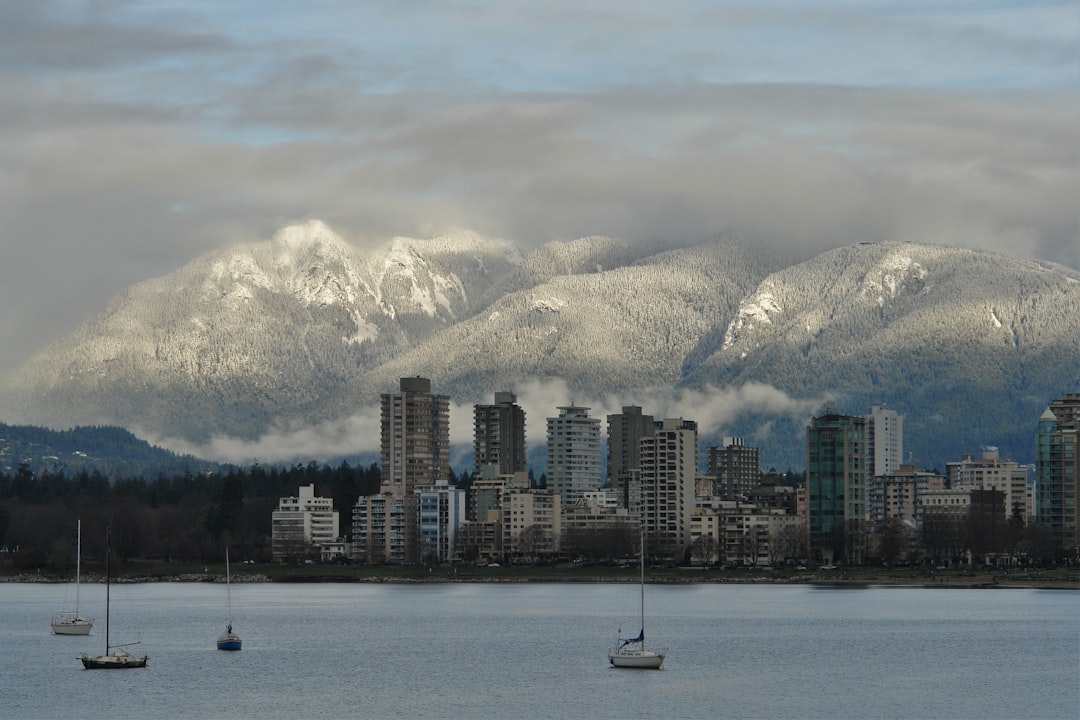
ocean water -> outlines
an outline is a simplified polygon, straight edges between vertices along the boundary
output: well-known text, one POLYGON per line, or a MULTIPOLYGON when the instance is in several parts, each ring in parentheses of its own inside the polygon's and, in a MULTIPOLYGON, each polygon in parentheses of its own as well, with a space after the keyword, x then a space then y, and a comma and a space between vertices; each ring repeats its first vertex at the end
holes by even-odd
POLYGON ((662 718, 978 718, 1075 718, 1080 716, 1080 593, 1067 591, 905 588, 832 588, 701 584, 647 587, 647 637, 651 645, 669 648, 661 672, 610 669, 605 656, 619 629, 637 633, 638 587, 628 584, 233 584, 233 621, 245 645, 240 653, 217 652, 214 643, 226 620, 225 589, 223 585, 176 583, 113 585, 112 640, 141 642, 134 649, 151 657, 146 670, 85 671, 76 656, 103 651, 104 587, 82 584, 82 610, 99 621, 90 638, 50 636, 49 616, 73 596, 72 586, 0 583, 0 642, 6 662, 0 673, 0 716, 11 719, 108 717, 175 718, 662 718))

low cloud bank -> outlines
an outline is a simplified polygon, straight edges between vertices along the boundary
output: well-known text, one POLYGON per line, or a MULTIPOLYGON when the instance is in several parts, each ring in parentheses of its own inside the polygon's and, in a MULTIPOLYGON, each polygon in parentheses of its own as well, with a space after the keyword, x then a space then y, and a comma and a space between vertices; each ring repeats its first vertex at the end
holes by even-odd
MULTIPOLYGON (((794 419, 809 418, 824 401, 820 398, 805 399, 795 398, 767 384, 751 383, 731 388, 706 387, 700 390, 661 388, 650 388, 621 395, 590 396, 570 391, 563 379, 530 379, 512 389, 526 414, 527 442, 534 447, 546 442, 546 418, 558 416, 558 407, 574 405, 588 407, 590 416, 602 419, 602 432, 606 432, 606 415, 622 412, 623 406, 636 405, 657 419, 678 418, 697 421, 701 436, 720 435, 746 415, 794 419)), ((306 462, 380 451, 380 414, 378 406, 367 406, 350 417, 296 430, 276 430, 252 441, 221 435, 202 445, 174 438, 159 439, 154 443, 176 452, 219 462, 236 464, 306 462)), ((473 404, 450 404, 451 444, 470 447, 473 440, 473 404)), ((756 437, 767 436, 771 422, 766 419, 760 427, 756 437)))

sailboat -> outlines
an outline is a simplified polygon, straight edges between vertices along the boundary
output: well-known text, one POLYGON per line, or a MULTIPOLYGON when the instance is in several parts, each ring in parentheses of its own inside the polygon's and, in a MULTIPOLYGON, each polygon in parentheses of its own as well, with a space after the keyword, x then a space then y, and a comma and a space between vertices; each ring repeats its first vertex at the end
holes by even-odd
POLYGON ((148 655, 136 656, 129 653, 125 648, 138 643, 111 645, 109 639, 110 596, 111 574, 110 564, 111 546, 111 524, 107 530, 106 541, 106 604, 105 627, 105 651, 103 655, 94 656, 84 653, 80 657, 85 669, 120 669, 143 668, 147 666, 148 655))
POLYGON ((93 625, 93 620, 83 618, 79 611, 79 592, 81 580, 81 519, 77 523, 77 562, 75 610, 62 610, 54 614, 51 620, 51 629, 53 634, 68 636, 84 636, 89 635, 93 625))
POLYGON ((611 666, 618 668, 651 669, 660 669, 666 656, 666 649, 656 650, 645 649, 645 605, 644 558, 645 554, 644 531, 644 522, 641 526, 640 553, 640 590, 641 628, 639 634, 635 637, 625 639, 621 637, 621 629, 618 637, 616 647, 608 650, 608 655, 611 666))
POLYGON ((227 594, 227 623, 225 631, 220 634, 217 640, 217 649, 227 651, 237 651, 241 650, 241 638, 233 631, 233 627, 231 619, 231 580, 228 549, 226 547, 227 594))

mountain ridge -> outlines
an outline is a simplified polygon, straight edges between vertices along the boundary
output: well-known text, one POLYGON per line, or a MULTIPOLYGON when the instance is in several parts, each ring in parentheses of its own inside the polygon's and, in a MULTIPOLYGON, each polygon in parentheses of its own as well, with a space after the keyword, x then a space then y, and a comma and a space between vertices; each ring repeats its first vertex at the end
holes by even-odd
MULTIPOLYGON (((44 349, 0 382, 5 419, 44 426, 117 425, 199 446, 222 436, 255 443, 259 437, 336 423, 377 406, 379 392, 395 390, 398 377, 423 375, 460 405, 488 401, 495 390, 559 386, 552 402, 581 397, 612 413, 622 404, 656 403, 645 412, 702 417, 703 446, 723 435, 741 435, 773 449, 762 452, 765 465, 801 467, 802 425, 823 402, 835 402, 841 411, 861 415, 871 403, 888 405, 907 415, 905 447, 932 466, 993 443, 1018 460, 1031 458, 1036 418, 1048 402, 1080 385, 1080 271, 976 250, 915 243, 862 243, 841 247, 789 266, 755 249, 746 238, 726 237, 680 248, 637 245, 599 236, 548 244, 522 255, 510 242, 469 233, 425 239, 397 238, 369 252, 355 249, 320 221, 285 228, 268 241, 225 248, 203 256, 170 275, 144 281, 117 295, 105 312, 44 349)), ((557 411, 537 398, 530 415, 530 439, 542 437, 542 418, 557 411)), ((357 451, 371 450, 372 438, 363 437, 357 451)))

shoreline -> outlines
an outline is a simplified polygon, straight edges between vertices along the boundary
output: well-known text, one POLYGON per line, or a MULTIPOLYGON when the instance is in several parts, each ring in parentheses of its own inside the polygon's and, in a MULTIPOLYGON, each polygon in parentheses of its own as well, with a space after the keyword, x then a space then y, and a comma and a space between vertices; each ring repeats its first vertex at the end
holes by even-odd
MULTIPOLYGON (((801 585, 826 588, 853 589, 880 587, 897 587, 959 589, 1005 589, 1080 590, 1080 575, 1049 577, 1031 574, 965 573, 911 576, 859 573, 838 577, 815 573, 784 577, 766 576, 707 576, 667 575, 648 579, 646 584, 661 585, 711 584, 749 585, 801 585)), ((315 572, 299 573, 232 573, 232 584, 252 584, 271 583, 304 584, 338 583, 345 584, 419 584, 442 583, 447 584, 590 583, 601 584, 638 582, 637 577, 618 577, 586 574, 548 574, 517 572, 513 574, 475 573, 436 573, 405 575, 370 571, 362 574, 320 574, 315 572)), ((224 573, 204 572, 169 574, 132 574, 111 579, 114 584, 156 583, 225 583, 224 573)), ((0 575, 0 583, 42 584, 62 584, 74 582, 74 578, 55 577, 36 574, 0 575)), ((103 584, 105 578, 83 576, 82 584, 103 584)))

